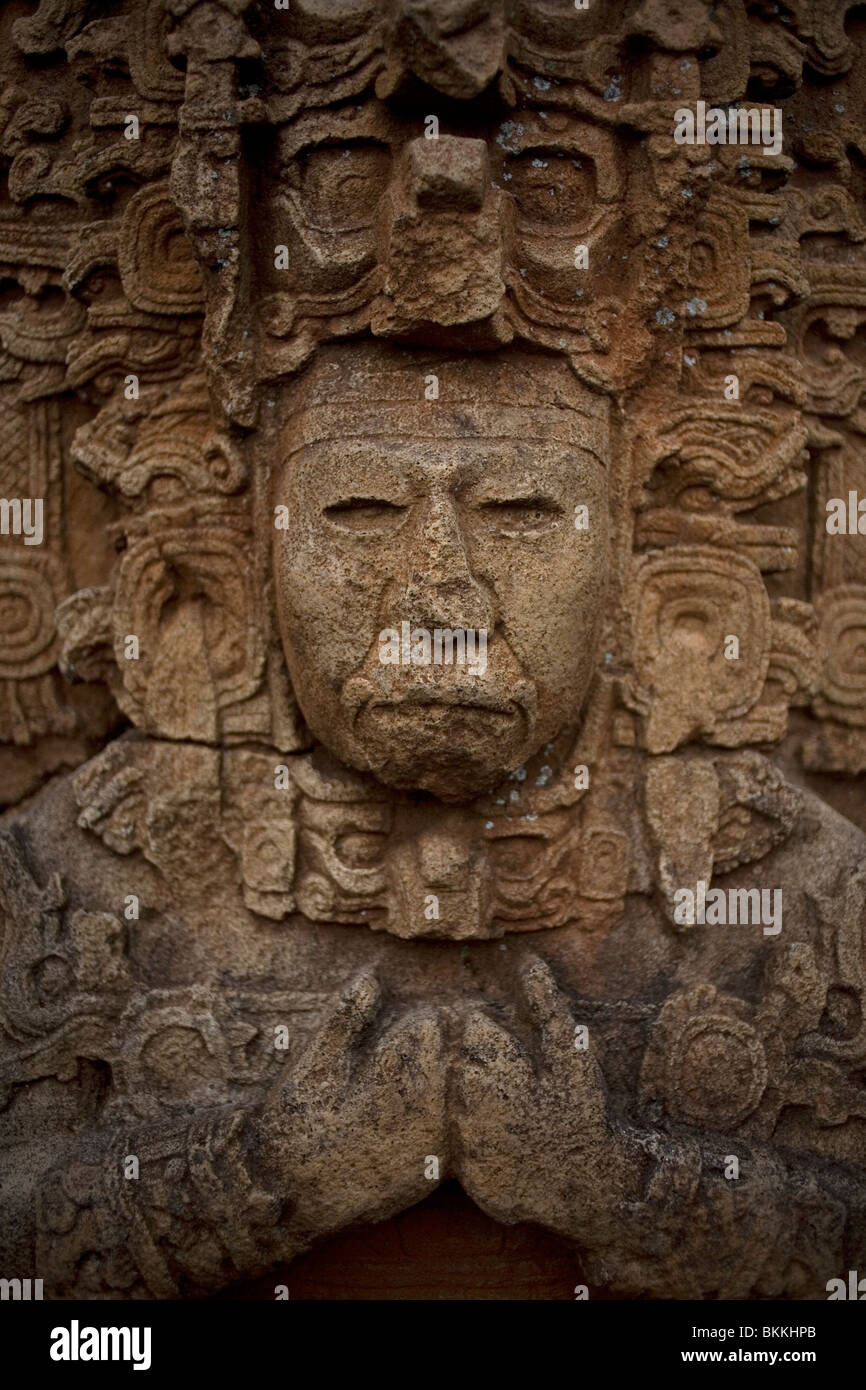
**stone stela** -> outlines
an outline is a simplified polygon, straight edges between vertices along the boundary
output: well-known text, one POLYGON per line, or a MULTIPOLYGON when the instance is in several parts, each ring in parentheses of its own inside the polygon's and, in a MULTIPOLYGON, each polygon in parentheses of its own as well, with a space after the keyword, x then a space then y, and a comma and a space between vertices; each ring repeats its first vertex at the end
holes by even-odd
POLYGON ((463 1297, 822 1300, 866 1265, 864 944, 866 777, 866 458, 866 226, 863 203, 866 28, 846 0, 749 11, 738 0, 420 5, 413 0, 122 1, 13 4, 0 23, 0 955, 0 1271, 5 1289, 38 1288, 45 1299, 463 1297))

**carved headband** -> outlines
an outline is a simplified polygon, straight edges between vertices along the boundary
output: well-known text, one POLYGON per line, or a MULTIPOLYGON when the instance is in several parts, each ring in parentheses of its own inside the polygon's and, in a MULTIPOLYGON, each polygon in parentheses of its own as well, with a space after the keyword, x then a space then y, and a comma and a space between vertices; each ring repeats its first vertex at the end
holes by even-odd
POLYGON ((564 361, 527 354, 499 354, 482 357, 435 356, 427 352, 405 353, 374 346, 359 363, 330 348, 292 389, 289 450, 293 452, 314 443, 340 439, 406 436, 411 439, 516 439, 575 446, 593 453, 604 463, 608 457, 609 401, 578 380, 564 361))

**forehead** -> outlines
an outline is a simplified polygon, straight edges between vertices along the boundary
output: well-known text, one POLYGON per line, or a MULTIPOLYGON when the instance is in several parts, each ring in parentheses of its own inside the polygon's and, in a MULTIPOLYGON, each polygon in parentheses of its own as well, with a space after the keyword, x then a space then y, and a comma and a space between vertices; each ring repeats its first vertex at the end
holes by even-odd
POLYGON ((592 472, 603 472, 602 462, 592 453, 576 445, 523 439, 433 437, 408 439, 401 435, 383 435, 372 438, 330 439, 309 444, 286 454, 282 472, 302 487, 311 486, 319 492, 330 483, 340 484, 378 477, 418 482, 437 479, 462 483, 522 476, 539 485, 557 486, 592 472))

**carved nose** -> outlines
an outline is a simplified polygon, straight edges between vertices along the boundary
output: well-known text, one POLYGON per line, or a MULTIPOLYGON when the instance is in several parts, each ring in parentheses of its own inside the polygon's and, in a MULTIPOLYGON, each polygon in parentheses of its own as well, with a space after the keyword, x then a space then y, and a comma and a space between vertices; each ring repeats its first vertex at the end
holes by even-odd
POLYGON ((418 209, 476 211, 482 207, 489 185, 487 152, 485 142, 478 139, 468 139, 441 135, 438 139, 417 138, 409 144, 407 174, 409 187, 418 209))
POLYGON ((504 296, 501 195, 490 183, 487 150, 484 141, 447 136, 431 139, 421 136, 407 144, 399 178, 391 189, 383 258, 387 264, 385 283, 371 313, 371 329, 377 336, 402 337, 435 324, 447 331, 447 340, 455 345, 475 347, 494 346, 507 340, 509 332, 498 312, 504 296))
POLYGON ((494 617, 491 599, 483 584, 473 574, 453 502, 448 499, 433 503, 425 523, 418 535, 404 592, 398 600, 399 617, 424 626, 459 627, 492 630, 494 617))

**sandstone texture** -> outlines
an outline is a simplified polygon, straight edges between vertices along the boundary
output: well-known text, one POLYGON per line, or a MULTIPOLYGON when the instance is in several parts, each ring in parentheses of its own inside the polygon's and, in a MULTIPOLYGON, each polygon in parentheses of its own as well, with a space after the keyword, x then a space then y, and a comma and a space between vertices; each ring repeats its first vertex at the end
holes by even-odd
POLYGON ((853 1269, 866 1276, 866 125, 866 19, 849 0, 587 0, 293 0, 286 6, 244 0, 10 0, 0 17, 0 1277, 43 1279, 46 1299, 271 1298, 297 1276, 313 1297, 708 1299, 821 1299, 853 1269), (416 1231, 444 1256, 427 1277, 400 1264, 416 1231), (357 1238, 373 1253, 363 1292, 338 1267, 357 1238))

